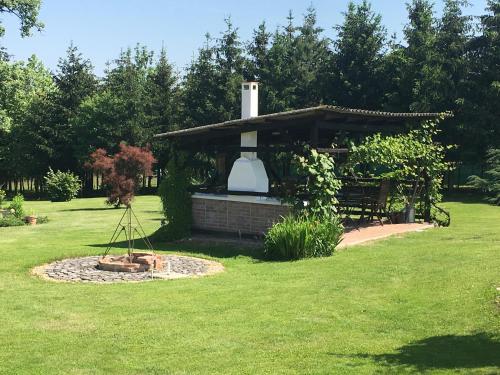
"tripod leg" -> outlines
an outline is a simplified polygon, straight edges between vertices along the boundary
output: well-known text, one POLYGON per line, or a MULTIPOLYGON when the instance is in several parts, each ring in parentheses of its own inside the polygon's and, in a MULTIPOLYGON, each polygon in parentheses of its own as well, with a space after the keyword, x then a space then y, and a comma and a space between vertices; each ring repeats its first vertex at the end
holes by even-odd
MULTIPOLYGON (((108 244, 108 246, 106 250, 104 255, 107 255, 111 247, 112 243, 116 240, 115 236, 117 232, 119 227, 122 226, 122 230, 120 230, 120 234, 123 229, 123 226, 121 225, 122 221, 125 216, 127 212, 127 210, 126 209, 122 216, 108 244)), ((119 233, 118 234, 119 236, 119 233)))
POLYGON ((153 251, 153 248, 148 236, 146 234, 134 211, 132 209, 130 205, 130 209, 140 228, 142 232, 142 236, 140 233, 140 235, 148 248, 152 251, 153 251))

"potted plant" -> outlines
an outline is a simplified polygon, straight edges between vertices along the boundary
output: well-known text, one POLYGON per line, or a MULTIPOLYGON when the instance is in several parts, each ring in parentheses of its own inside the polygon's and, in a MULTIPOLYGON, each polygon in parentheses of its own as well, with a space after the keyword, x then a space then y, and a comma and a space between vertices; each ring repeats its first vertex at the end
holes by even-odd
POLYGON ((25 221, 30 225, 36 225, 37 221, 37 217, 32 210, 30 215, 25 216, 25 221))
POLYGON ((397 195, 391 198, 390 204, 388 208, 388 215, 391 221, 391 223, 396 224, 404 223, 406 216, 405 210, 406 206, 406 201, 403 196, 397 195))

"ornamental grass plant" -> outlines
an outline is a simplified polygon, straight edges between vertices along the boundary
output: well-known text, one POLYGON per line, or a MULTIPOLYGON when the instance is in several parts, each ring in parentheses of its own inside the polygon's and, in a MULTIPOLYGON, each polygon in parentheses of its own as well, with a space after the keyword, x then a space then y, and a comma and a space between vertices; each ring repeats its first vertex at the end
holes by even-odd
POLYGON ((304 215, 290 216, 285 217, 281 222, 275 224, 268 232, 265 239, 265 254, 267 258, 275 260, 295 260, 305 258, 332 256, 337 245, 341 242, 343 227, 339 220, 336 216, 322 217, 304 215))

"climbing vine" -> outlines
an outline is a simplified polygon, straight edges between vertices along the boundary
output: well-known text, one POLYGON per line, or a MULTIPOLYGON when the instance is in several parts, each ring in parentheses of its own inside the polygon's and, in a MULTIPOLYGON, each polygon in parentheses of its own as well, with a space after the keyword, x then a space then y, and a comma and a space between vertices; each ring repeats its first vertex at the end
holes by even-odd
POLYGON ((437 203, 442 199, 441 191, 443 176, 449 165, 445 160, 445 152, 452 146, 445 146, 434 141, 435 137, 439 133, 438 122, 444 118, 442 116, 437 120, 431 120, 424 122, 420 128, 412 130, 408 133, 391 136, 384 136, 377 134, 369 136, 359 145, 351 145, 347 166, 351 173, 358 174, 364 174, 372 176, 378 174, 382 177, 398 180, 410 179, 414 180, 423 178, 426 174, 430 183, 429 192, 431 203, 437 203))
POLYGON ((176 151, 178 152, 171 152, 166 168, 166 174, 159 187, 159 193, 162 203, 163 211, 165 219, 162 222, 162 226, 155 236, 162 240, 175 240, 183 238, 189 235, 191 231, 192 216, 191 205, 192 205, 190 188, 191 186, 191 169, 188 163, 188 157, 185 152, 176 151))
POLYGON ((329 155, 321 153, 305 145, 303 153, 294 155, 292 165, 296 172, 300 180, 297 186, 297 190, 287 198, 287 201, 292 204, 296 210, 302 212, 320 217, 330 216, 336 214, 336 206, 337 202, 336 195, 341 187, 341 181, 337 179, 334 169, 335 165, 334 159, 329 155))

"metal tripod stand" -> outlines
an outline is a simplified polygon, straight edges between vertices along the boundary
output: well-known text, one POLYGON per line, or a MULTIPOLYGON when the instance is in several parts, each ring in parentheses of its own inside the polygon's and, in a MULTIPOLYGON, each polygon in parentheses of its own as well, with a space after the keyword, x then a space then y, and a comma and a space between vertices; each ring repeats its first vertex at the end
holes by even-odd
POLYGON ((149 251, 153 251, 152 245, 142 226, 134 212, 131 205, 128 204, 113 234, 105 251, 104 256, 108 255, 110 250, 116 242, 121 234, 124 233, 127 242, 128 252, 128 256, 130 257, 134 248, 135 238, 136 233, 138 239, 142 239, 149 251), (133 217, 135 220, 136 225, 133 225, 133 217))

